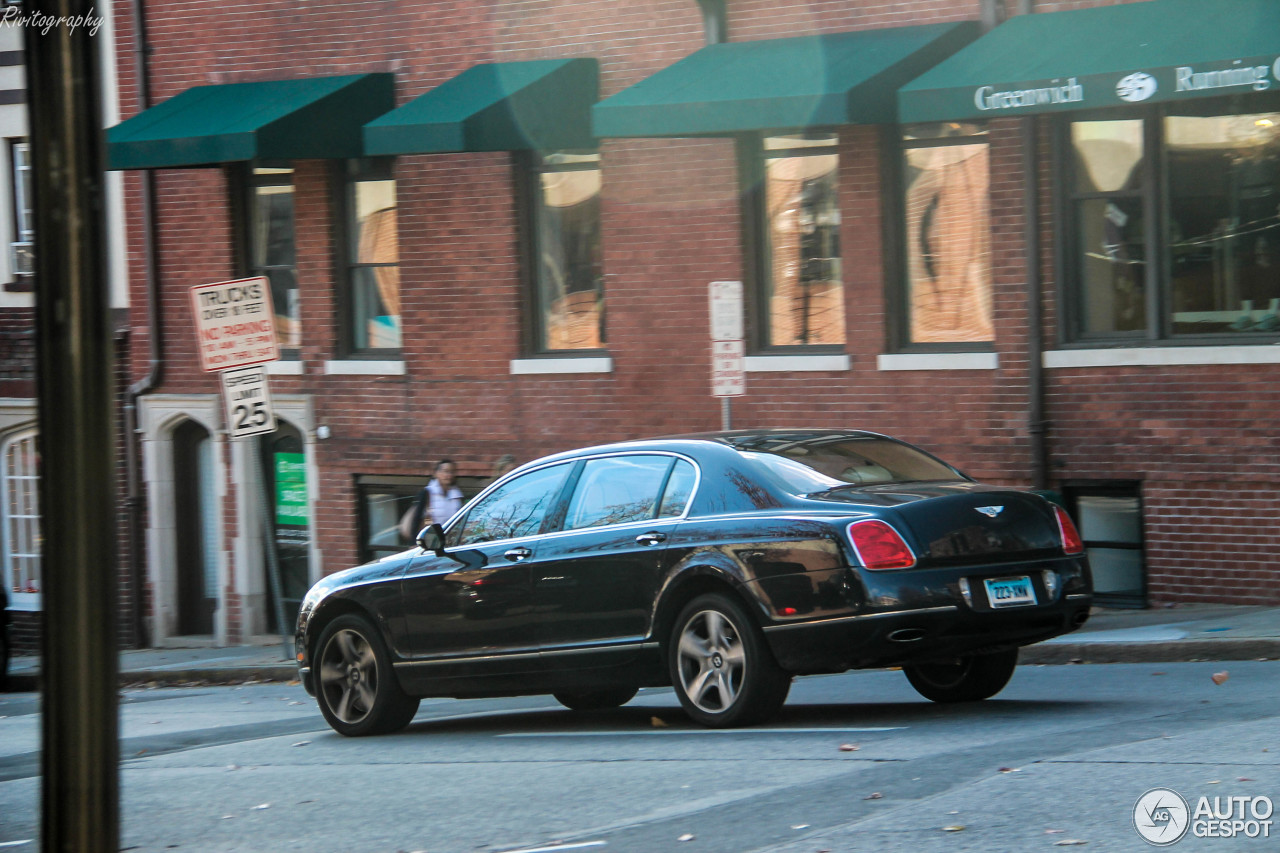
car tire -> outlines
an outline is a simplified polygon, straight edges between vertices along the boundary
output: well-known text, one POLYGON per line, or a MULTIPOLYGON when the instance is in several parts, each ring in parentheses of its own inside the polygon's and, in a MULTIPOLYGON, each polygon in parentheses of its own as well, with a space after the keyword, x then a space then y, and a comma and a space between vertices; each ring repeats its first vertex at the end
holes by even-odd
POLYGON ((1019 649, 984 654, 969 655, 950 661, 903 666, 903 670, 912 686, 925 698, 941 703, 952 703, 984 700, 997 694, 1007 685, 1017 665, 1019 649))
POLYGON ((396 732, 407 726, 417 711, 420 700, 404 693, 392 669, 389 653, 380 635, 365 617, 347 613, 336 618, 325 627, 317 642, 314 666, 317 702, 324 717, 331 727, 340 734, 352 737, 396 732))
POLYGON ((668 645, 668 664, 675 692, 687 715, 698 724, 714 728, 732 727, 761 722, 775 715, 785 702, 790 686, 791 676, 779 667, 754 620, 738 601, 724 594, 712 593, 697 597, 684 607, 676 619, 668 645))
POLYGON ((595 711, 612 709, 620 707, 630 701, 639 692, 637 687, 616 687, 597 690, 585 691, 557 692, 553 694, 554 698, 568 709, 579 711, 595 711))

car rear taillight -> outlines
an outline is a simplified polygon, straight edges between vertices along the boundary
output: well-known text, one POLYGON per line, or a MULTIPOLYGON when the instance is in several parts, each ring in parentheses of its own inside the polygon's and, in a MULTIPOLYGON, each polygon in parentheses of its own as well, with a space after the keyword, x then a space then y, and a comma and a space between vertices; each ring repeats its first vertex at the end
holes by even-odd
POLYGON ((1055 505, 1054 509, 1060 534, 1061 543, 1065 553, 1071 555, 1083 553, 1085 549, 1079 534, 1069 515, 1060 507, 1055 505))
POLYGON ((848 534, 858 560, 865 568, 878 570, 908 568, 916 564, 915 556, 904 540, 893 527, 883 521, 877 520, 866 520, 851 523, 848 528, 848 534))

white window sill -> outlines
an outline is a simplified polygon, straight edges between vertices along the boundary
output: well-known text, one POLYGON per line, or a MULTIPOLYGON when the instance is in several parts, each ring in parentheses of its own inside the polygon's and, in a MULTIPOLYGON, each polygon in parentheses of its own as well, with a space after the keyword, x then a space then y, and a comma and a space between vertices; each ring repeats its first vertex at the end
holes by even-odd
POLYGON ((612 357, 586 357, 584 358, 557 358, 515 359, 510 361, 510 374, 515 375, 593 374, 607 374, 613 372, 612 357))
POLYGON ((815 372, 848 371, 852 363, 848 354, 816 354, 812 355, 765 355, 747 356, 744 360, 744 370, 748 373, 781 372, 815 372))
POLYGON ((324 374, 335 375, 405 375, 406 371, 404 361, 376 360, 341 360, 339 361, 325 361, 324 366, 324 374))
POLYGON ((10 592, 9 596, 8 609, 12 612, 18 611, 29 612, 39 612, 41 609, 41 593, 20 593, 10 592))
POLYGON ((279 360, 271 362, 267 362, 265 366, 267 375, 300 375, 304 374, 304 365, 302 361, 294 359, 295 360, 279 360))
POLYGON ((880 354, 877 359, 877 368, 881 371, 983 370, 996 370, 999 365, 998 354, 993 352, 954 352, 952 353, 912 353, 880 354))
POLYGON ((1047 351, 1043 353, 1044 368, 1075 368, 1131 366, 1224 365, 1247 364, 1269 364, 1280 363, 1280 345, 1244 345, 1238 346, 1116 348, 1047 351))

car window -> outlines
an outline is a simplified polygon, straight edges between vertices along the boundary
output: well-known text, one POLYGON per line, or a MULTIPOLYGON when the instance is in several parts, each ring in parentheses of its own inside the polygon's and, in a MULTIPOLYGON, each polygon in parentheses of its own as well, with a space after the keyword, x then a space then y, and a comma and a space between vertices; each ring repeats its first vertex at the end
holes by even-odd
POLYGON ((585 465, 570 501, 564 525, 566 529, 577 529, 646 520, 655 516, 660 490, 673 461, 670 456, 634 455, 589 460, 585 465))
POLYGON ((659 518, 678 517, 683 513, 692 493, 696 477, 696 470, 691 463, 680 458, 675 464, 665 490, 658 514, 659 518))
POLYGON ((547 513, 558 495, 571 468, 571 462, 533 471, 504 483, 468 510, 463 521, 449 532, 447 545, 470 545, 531 535, 538 532, 547 513))
POLYGON ((743 452, 748 456, 764 464, 784 481, 794 494, 806 494, 845 485, 872 485, 963 479, 955 469, 912 447, 886 438, 867 437, 818 442, 798 443, 764 452, 743 452))

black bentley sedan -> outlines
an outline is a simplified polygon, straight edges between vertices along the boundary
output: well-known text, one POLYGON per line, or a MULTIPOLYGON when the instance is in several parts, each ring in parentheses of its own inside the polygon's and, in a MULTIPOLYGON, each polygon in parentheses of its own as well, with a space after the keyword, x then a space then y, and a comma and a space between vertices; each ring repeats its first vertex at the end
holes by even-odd
POLYGON ((729 432, 621 443, 562 453, 526 464, 489 486, 445 525, 423 529, 415 549, 324 578, 309 591, 300 609, 296 641, 301 680, 334 730, 350 736, 396 731, 412 720, 422 696, 481 697, 550 693, 571 710, 622 706, 643 686, 672 685, 687 715, 702 725, 721 727, 761 722, 780 709, 795 675, 897 665, 922 695, 937 702, 981 700, 1000 692, 1014 672, 1019 647, 1071 631, 1088 619, 1092 590, 1083 544, 1065 511, 1035 494, 980 484, 926 452, 881 434, 844 430, 764 430, 729 432))

